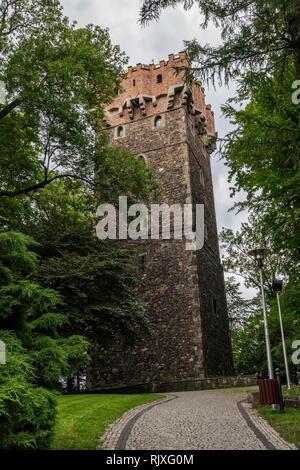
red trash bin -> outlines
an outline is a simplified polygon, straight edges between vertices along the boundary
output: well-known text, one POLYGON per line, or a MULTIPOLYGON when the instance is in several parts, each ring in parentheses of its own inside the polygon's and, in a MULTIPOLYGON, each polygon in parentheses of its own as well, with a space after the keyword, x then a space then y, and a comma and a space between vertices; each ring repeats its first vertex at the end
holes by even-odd
POLYGON ((260 397, 260 404, 265 405, 280 404, 280 400, 277 381, 274 379, 259 379, 258 382, 260 397))

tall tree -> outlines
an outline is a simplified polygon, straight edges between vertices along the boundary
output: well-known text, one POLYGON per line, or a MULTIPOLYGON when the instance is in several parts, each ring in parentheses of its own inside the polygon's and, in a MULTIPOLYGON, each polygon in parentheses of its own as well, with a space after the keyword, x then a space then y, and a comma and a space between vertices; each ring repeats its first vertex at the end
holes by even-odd
MULTIPOLYGON (((47 24, 57 21, 61 21, 62 15, 62 9, 58 0, 1 0, 0 5, 0 63, 2 64, 6 54, 12 50, 16 50, 20 41, 26 37, 28 37, 34 32, 42 31, 47 24)), ((3 118, 19 105, 20 101, 19 97, 15 95, 0 112, 0 119, 3 118)))
POLYGON ((114 97, 124 62, 124 57, 119 48, 111 44, 108 31, 91 25, 84 29, 77 29, 62 18, 57 21, 48 21, 43 30, 33 31, 29 37, 22 38, 17 48, 13 45, 3 57, 0 66, 0 74, 5 82, 9 101, 18 98, 18 113, 12 113, 1 120, 1 153, 4 168, 9 167, 9 180, 5 174, 1 179, 0 196, 12 197, 37 190, 60 178, 80 179, 93 187, 93 167, 101 157, 106 143, 104 136, 98 138, 95 147, 95 132, 92 123, 101 122, 104 113, 99 103, 110 101, 114 97), (21 161, 23 165, 23 173, 19 172, 21 161))
POLYGON ((55 423, 56 409, 56 401, 54 393, 41 387, 37 387, 35 380, 35 370, 32 364, 27 350, 23 347, 21 342, 14 333, 4 330, 0 330, 0 340, 4 342, 6 346, 6 364, 0 364, 0 446, 1 450, 9 450, 48 449, 53 432, 55 423))
MULTIPOLYGON (((0 112, 0 197, 9 198, 32 193, 59 179, 79 180, 89 189, 100 195, 111 185, 115 190, 130 193, 140 199, 155 186, 151 170, 137 163, 137 159, 119 148, 114 154, 107 146, 107 135, 101 131, 104 114, 103 103, 108 103, 115 97, 120 85, 120 77, 127 59, 118 46, 112 46, 108 30, 90 24, 85 28, 78 28, 63 16, 59 2, 49 0, 49 10, 41 11, 42 2, 38 2, 36 26, 31 25, 30 19, 34 12, 33 2, 24 0, 18 5, 24 9, 24 25, 20 16, 11 13, 11 18, 19 21, 18 34, 5 44, 0 51, 0 80, 4 81, 7 92, 7 104, 0 112), (94 167, 98 168, 97 179, 94 178, 94 167), (107 168, 110 164, 107 173, 100 173, 103 167, 107 168)), ((1 0, 0 5, 5 10, 6 0, 1 0)))
POLYGON ((290 277, 295 277, 297 271, 297 267, 291 264, 291 258, 285 253, 279 253, 273 248, 272 227, 267 228, 263 223, 263 219, 251 214, 247 223, 242 223, 240 230, 234 232, 233 230, 224 228, 220 234, 220 239, 224 253, 222 260, 223 267, 226 273, 232 275, 240 277, 244 281, 246 288, 255 288, 260 289, 260 277, 255 260, 248 253, 253 247, 267 247, 270 251, 264 262, 264 277, 266 294, 271 298, 273 297, 272 286, 272 280, 276 275, 280 275, 287 279, 290 277))
POLYGON ((92 222, 88 220, 72 219, 61 214, 24 228, 32 234, 39 243, 36 250, 40 258, 40 263, 35 278, 45 287, 55 289, 61 296, 63 301, 60 310, 68 320, 64 327, 66 335, 81 334, 92 343, 97 343, 102 347, 131 346, 137 342, 143 333, 151 332, 150 322, 144 305, 137 293, 137 282, 136 271, 138 252, 134 249, 120 244, 116 241, 101 241, 92 235, 92 222))
POLYGON ((275 252, 285 253, 286 258, 292 263, 296 263, 300 255, 300 196, 299 192, 300 182, 300 107, 292 103, 290 92, 294 77, 294 67, 291 63, 282 76, 282 71, 277 69, 274 77, 268 77, 263 74, 256 74, 255 82, 248 82, 248 88, 250 101, 243 110, 235 109, 232 102, 223 107, 224 114, 229 118, 234 125, 233 129, 227 136, 221 149, 222 155, 229 170, 229 179, 234 183, 231 189, 233 197, 238 191, 243 190, 246 195, 245 201, 234 206, 240 209, 247 208, 260 223, 271 237, 275 252))
POLYGON ((229 276, 225 281, 228 314, 232 339, 235 334, 244 328, 250 316, 257 313, 257 304, 252 301, 252 299, 245 299, 242 294, 240 290, 240 283, 235 280, 237 279, 233 276, 229 276))
POLYGON ((17 229, 20 220, 28 220, 36 216, 39 209, 46 206, 46 198, 58 200, 56 189, 63 186, 73 193, 69 205, 80 198, 89 199, 89 209, 91 213, 95 210, 96 201, 117 202, 119 195, 128 195, 130 199, 145 200, 151 192, 157 195, 158 187, 153 176, 153 170, 139 159, 119 148, 107 148, 107 137, 102 128, 104 111, 101 103, 108 103, 115 97, 120 85, 120 77, 127 59, 117 46, 113 46, 110 40, 108 30, 92 25, 78 29, 76 23, 72 24, 63 16, 60 2, 55 0, 40 1, 24 0, 0 0, 0 11, 2 15, 0 35, 0 79, 5 83, 7 103, 0 110, 0 223, 11 229, 17 229), (53 190, 42 192, 53 184, 53 190))
POLYGON ((224 270, 234 276, 229 277, 226 282, 226 290, 231 328, 232 345, 235 368, 238 374, 266 373, 267 369, 265 346, 264 326, 261 306, 259 273, 255 261, 248 254, 249 249, 255 246, 267 246, 271 251, 264 261, 263 274, 272 351, 274 364, 284 372, 281 335, 276 297, 272 289, 272 281, 275 276, 284 280, 284 286, 281 297, 282 312, 290 366, 291 368, 292 343, 298 338, 300 325, 298 312, 300 307, 298 266, 291 261, 288 249, 279 254, 274 248, 272 241, 272 228, 261 223, 261 219, 250 216, 248 223, 242 224, 241 229, 236 233, 228 229, 223 229, 221 236, 223 248, 227 250, 223 260, 224 270), (244 281, 245 287, 256 287, 257 295, 251 300, 244 299, 239 290, 239 284, 236 280, 236 276, 244 281))
MULTIPOLYGON (((261 308, 261 301, 259 296, 247 301, 240 295, 235 281, 231 279, 226 284, 228 300, 229 314, 233 319, 231 331, 232 345, 234 364, 237 374, 253 374, 258 373, 267 374, 267 366, 265 342, 264 323, 261 308)), ((284 286, 281 296, 281 305, 283 316, 284 330, 290 371, 293 367, 291 357, 294 351, 292 347, 293 342, 299 338, 300 330, 300 324, 298 312, 300 303, 299 292, 299 283, 291 282, 287 282, 284 286)), ((270 340, 274 367, 279 367, 283 375, 285 371, 282 348, 282 343, 277 303, 276 299, 267 296, 268 323, 270 336, 270 340)))
POLYGON ((89 344, 84 338, 77 335, 62 335, 61 333, 68 319, 61 311, 61 298, 58 292, 52 289, 43 287, 31 278, 36 269, 37 255, 29 250, 29 246, 35 244, 31 238, 22 234, 13 232, 2 232, 0 236, 0 270, 1 274, 0 287, 0 326, 1 330, 13 331, 21 341, 24 348, 28 351, 30 359, 35 368, 35 381, 37 385, 51 389, 59 387, 59 377, 73 372, 86 366, 88 362, 88 357, 85 353, 89 344))
POLYGON ((86 366, 90 357, 86 354, 88 343, 83 337, 76 335, 61 336, 62 328, 68 319, 59 310, 61 299, 59 294, 52 289, 44 288, 31 279, 36 267, 37 255, 28 248, 34 244, 32 239, 22 234, 13 232, 1 232, 0 237, 0 340, 4 342, 6 347, 6 364, 0 364, 0 448, 8 450, 33 449, 44 449, 49 447, 55 422, 55 395, 50 391, 59 387, 59 377, 74 373, 86 366))
POLYGON ((232 196, 243 189, 246 194, 246 201, 235 206, 240 209, 247 208, 267 227, 273 227, 272 242, 276 251, 288 251, 294 262, 300 258, 300 201, 299 196, 300 174, 300 154, 299 107, 292 103, 293 84, 296 78, 300 79, 300 5, 298 0, 208 0, 144 0, 141 9, 141 20, 144 24, 152 19, 158 19, 162 8, 183 4, 186 10, 197 4, 205 19, 202 27, 207 26, 210 19, 222 29, 222 44, 216 47, 200 44, 196 41, 186 42, 188 55, 194 66, 191 70, 187 70, 187 75, 191 73, 208 82, 224 78, 226 83, 232 79, 237 80, 239 86, 236 98, 230 100, 223 108, 224 113, 236 127, 221 143, 221 154, 229 168, 229 178, 233 183, 232 196), (250 103, 242 110, 245 100, 250 103), (234 108, 233 102, 238 104, 238 110, 234 108))

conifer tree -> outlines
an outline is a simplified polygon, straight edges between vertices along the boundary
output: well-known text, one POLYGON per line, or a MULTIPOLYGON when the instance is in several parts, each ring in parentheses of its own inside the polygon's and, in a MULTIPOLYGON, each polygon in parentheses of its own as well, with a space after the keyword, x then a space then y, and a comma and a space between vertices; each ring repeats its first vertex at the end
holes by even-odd
POLYGON ((187 11, 195 4, 204 16, 202 27, 206 28, 209 21, 213 21, 215 25, 221 27, 221 35, 223 43, 219 46, 214 47, 209 44, 200 44, 196 39, 186 42, 187 49, 190 60, 195 62, 194 75, 198 75, 201 80, 214 81, 215 77, 224 78, 227 84, 230 79, 234 79, 243 71, 263 71, 272 75, 275 64, 285 68, 286 58, 292 58, 295 67, 297 80, 300 80, 300 5, 298 0, 142 0, 142 6, 140 12, 140 20, 144 24, 152 20, 158 20, 162 10, 170 6, 175 7, 181 3, 187 11))

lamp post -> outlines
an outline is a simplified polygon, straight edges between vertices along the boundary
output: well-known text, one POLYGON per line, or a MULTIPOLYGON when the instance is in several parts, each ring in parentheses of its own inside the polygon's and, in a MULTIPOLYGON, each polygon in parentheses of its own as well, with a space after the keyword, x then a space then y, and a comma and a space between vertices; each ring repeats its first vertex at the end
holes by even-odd
POLYGON ((287 387, 289 391, 291 387, 291 384, 289 372, 288 360, 287 356, 285 338, 283 324, 281 311, 280 300, 280 293, 282 289, 282 287, 283 281, 274 279, 272 283, 272 289, 276 292, 278 307, 279 316, 281 333, 282 341, 283 352, 285 368, 287 381, 287 387))
POLYGON ((265 298, 263 280, 263 262, 264 258, 269 252, 269 250, 262 248, 258 248, 252 250, 248 252, 248 255, 253 256, 260 270, 260 278, 261 288, 262 304, 263 310, 264 326, 266 346, 267 358, 268 369, 268 373, 269 379, 274 379, 274 374, 273 369, 271 349, 269 332, 267 315, 266 311, 265 298))

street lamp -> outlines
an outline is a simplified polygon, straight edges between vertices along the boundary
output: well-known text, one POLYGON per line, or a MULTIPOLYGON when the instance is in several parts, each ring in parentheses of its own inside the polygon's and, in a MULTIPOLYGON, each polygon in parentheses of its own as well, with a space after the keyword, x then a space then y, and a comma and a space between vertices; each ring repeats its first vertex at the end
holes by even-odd
POLYGON ((266 311, 265 298, 263 280, 263 262, 264 258, 269 252, 269 250, 262 248, 258 248, 252 250, 248 252, 248 255, 253 256, 260 270, 261 294, 262 298, 262 302, 264 322, 265 337, 266 345, 267 358, 268 370, 269 379, 274 379, 274 375, 272 362, 272 358, 270 340, 269 332, 267 315, 266 311))
POLYGON ((285 339, 284 332, 280 302, 280 293, 282 289, 283 281, 274 279, 272 283, 272 289, 276 292, 278 307, 279 316, 281 333, 282 341, 283 352, 285 368, 287 381, 287 387, 289 391, 291 388, 291 384, 289 372, 288 360, 287 356, 285 339))

